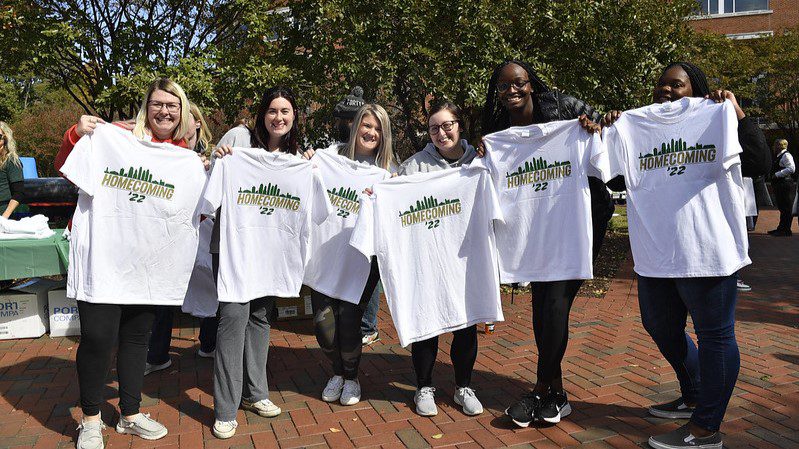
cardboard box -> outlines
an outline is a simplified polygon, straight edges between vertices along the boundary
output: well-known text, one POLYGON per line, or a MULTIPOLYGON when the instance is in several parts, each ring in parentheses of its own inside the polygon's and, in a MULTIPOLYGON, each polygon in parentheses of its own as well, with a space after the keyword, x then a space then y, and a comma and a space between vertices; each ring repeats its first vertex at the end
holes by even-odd
POLYGON ((277 320, 280 321, 307 319, 312 317, 313 313, 310 293, 311 292, 310 288, 303 286, 300 292, 300 297, 296 298, 278 298, 276 305, 277 311, 277 320))
POLYGON ((65 289, 56 289, 48 292, 48 301, 50 337, 59 337, 80 335, 80 322, 78 309, 76 300, 67 298, 65 289))
POLYGON ((0 295, 0 339, 37 338, 47 332, 49 324, 48 313, 48 290, 64 285, 63 281, 52 281, 44 279, 33 279, 0 295))

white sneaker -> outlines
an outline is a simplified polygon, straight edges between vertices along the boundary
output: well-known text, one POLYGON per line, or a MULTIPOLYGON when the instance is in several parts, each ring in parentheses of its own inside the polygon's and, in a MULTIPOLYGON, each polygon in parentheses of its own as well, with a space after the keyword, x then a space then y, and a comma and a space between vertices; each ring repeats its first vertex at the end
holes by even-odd
POLYGON ((264 399, 256 402, 249 402, 242 399, 242 408, 256 413, 261 416, 266 417, 273 417, 278 416, 281 412, 281 408, 277 406, 268 399, 264 399))
POLYGON ((338 375, 334 375, 334 376, 330 378, 327 384, 322 393, 322 400, 326 402, 334 402, 339 400, 341 396, 343 388, 345 383, 343 377, 338 375))
POLYGON ((164 370, 168 368, 172 365, 172 362, 170 358, 166 363, 155 365, 148 363, 146 363, 144 374, 144 376, 145 376, 153 372, 164 370))
POLYGON ((378 332, 374 332, 374 333, 363 335, 362 340, 362 346, 367 346, 372 344, 380 340, 378 332))
POLYGON ((464 414, 471 416, 478 415, 483 412, 483 407, 479 400, 477 399, 473 389, 467 387, 457 388, 454 397, 454 402, 459 405, 462 406, 464 414))
POLYGON ((213 359, 215 356, 215 350, 210 351, 205 353, 202 349, 198 349, 197 354, 199 357, 204 358, 208 358, 213 359))
POLYGON ((116 431, 121 434, 129 434, 136 435, 147 440, 156 440, 162 438, 167 435, 168 431, 166 427, 151 418, 149 414, 139 413, 129 420, 121 416, 116 426, 116 431))
POLYGON ((235 435, 237 426, 238 426, 237 421, 223 421, 215 420, 214 425, 212 429, 212 433, 219 439, 229 439, 235 435))
POLYGON ((360 400, 361 396, 361 390, 360 385, 357 379, 355 380, 345 380, 341 394, 340 399, 341 405, 353 405, 357 404, 360 400))
POLYGON ((434 397, 435 387, 424 387, 417 390, 414 397, 414 401, 416 405, 416 412, 421 416, 433 416, 437 415, 437 408, 434 397))
POLYGON ((84 417, 77 429, 79 432, 76 447, 78 449, 104 449, 104 444, 102 432, 106 427, 102 420, 94 421, 86 421, 84 417))

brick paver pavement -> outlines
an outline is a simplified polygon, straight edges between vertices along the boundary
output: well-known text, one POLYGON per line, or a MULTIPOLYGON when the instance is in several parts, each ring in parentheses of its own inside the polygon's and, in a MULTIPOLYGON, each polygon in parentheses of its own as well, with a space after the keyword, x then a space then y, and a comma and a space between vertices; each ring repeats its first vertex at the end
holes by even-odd
MULTIPOLYGON (((443 337, 434 376, 440 413, 434 418, 417 417, 412 409, 413 377, 409 352, 399 346, 385 309, 381 313, 381 341, 366 350, 362 362, 363 402, 353 407, 326 404, 318 398, 329 373, 329 366, 316 344, 309 321, 279 324, 273 331, 269 362, 271 399, 283 408, 283 414, 273 420, 240 411, 237 436, 223 442, 212 437, 212 362, 195 356, 197 329, 193 319, 183 318, 173 337, 173 368, 146 377, 143 410, 169 427, 169 435, 156 443, 116 434, 110 426, 106 432, 108 448, 263 448, 438 447, 478 448, 483 447, 550 448, 580 445, 593 448, 645 447, 649 435, 670 430, 681 422, 649 417, 643 407, 677 397, 675 376, 641 326, 631 265, 628 260, 604 299, 578 298, 572 312, 571 340, 564 364, 565 386, 575 412, 557 426, 516 429, 502 415, 502 410, 532 385, 536 358, 528 297, 504 298, 507 322, 498 324, 495 335, 480 335, 480 351, 473 384, 487 411, 480 417, 466 417, 453 402, 454 383, 448 355, 449 337, 443 337)), ((743 270, 743 277, 755 290, 740 296, 737 314, 737 328, 742 360, 740 377, 723 426, 726 447, 799 448, 799 275, 799 238, 773 238, 763 234, 776 223, 775 212, 766 210, 751 240, 753 265, 743 270)), ((74 448, 78 393, 75 372, 76 339, 43 337, 38 339, 0 342, 0 448, 74 448)), ((114 398, 102 408, 106 423, 115 423, 114 398)), ((113 371, 106 396, 116 396, 113 371)))

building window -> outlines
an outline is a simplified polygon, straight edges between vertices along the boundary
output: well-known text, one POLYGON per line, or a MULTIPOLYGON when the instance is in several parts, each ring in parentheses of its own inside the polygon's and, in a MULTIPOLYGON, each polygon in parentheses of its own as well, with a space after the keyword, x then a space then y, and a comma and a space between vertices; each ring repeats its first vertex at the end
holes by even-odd
POLYGON ((727 14, 754 11, 768 10, 769 6, 768 0, 698 0, 702 14, 727 14))

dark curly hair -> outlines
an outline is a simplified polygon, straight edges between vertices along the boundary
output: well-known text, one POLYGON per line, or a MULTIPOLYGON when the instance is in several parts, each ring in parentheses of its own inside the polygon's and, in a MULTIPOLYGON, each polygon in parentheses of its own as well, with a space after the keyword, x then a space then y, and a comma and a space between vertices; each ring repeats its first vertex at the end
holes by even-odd
MULTIPOLYGON (((506 129, 510 126, 508 112, 499 101, 497 93, 496 84, 500 74, 503 68, 510 64, 515 64, 522 67, 527 73, 534 94, 538 94, 550 91, 549 87, 545 84, 535 72, 530 65, 522 61, 514 60, 506 60, 495 68, 488 83, 485 103, 483 108, 482 125, 482 134, 486 134, 506 129)), ((533 94, 534 110, 538 111, 537 99, 533 94)))

